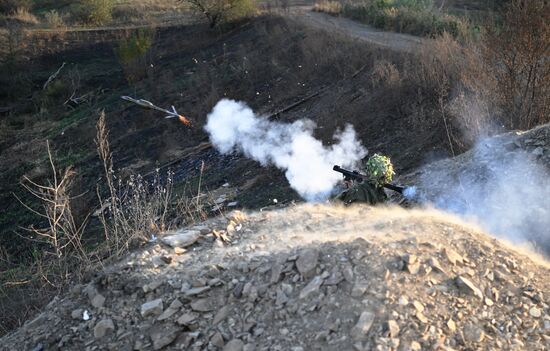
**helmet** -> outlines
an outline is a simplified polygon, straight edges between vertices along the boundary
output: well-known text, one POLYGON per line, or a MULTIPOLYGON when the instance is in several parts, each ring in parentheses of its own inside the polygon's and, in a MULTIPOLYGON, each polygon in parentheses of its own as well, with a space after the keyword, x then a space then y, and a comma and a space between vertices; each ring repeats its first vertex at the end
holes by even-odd
POLYGON ((385 156, 375 154, 369 158, 366 164, 365 169, 370 182, 374 183, 377 186, 381 186, 392 181, 394 173, 392 164, 389 158, 385 156))

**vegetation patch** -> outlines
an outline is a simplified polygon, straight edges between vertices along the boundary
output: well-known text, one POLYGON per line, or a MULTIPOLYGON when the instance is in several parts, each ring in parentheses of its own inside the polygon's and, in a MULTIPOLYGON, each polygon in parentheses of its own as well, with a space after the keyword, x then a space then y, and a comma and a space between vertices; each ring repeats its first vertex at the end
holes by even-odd
POLYGON ((430 37, 440 35, 445 32, 449 33, 456 38, 464 38, 470 35, 471 29, 468 22, 465 18, 460 18, 438 10, 434 5, 433 0, 360 0, 358 1, 348 1, 342 2, 330 1, 326 1, 318 3, 314 6, 314 11, 325 12, 334 15, 341 15, 373 26, 384 30, 430 37))

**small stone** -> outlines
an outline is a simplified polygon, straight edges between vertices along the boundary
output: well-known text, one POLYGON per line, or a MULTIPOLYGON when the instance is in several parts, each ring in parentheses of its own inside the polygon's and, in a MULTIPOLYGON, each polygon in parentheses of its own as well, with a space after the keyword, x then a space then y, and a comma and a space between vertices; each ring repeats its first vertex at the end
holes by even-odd
POLYGON ((413 254, 408 254, 410 255, 405 255, 403 258, 404 262, 408 265, 416 263, 418 261, 418 257, 417 256, 413 254))
POLYGON ((178 255, 180 255, 186 253, 187 251, 186 249, 178 247, 175 247, 174 249, 174 253, 178 255))
POLYGON ((83 309, 76 309, 71 312, 71 317, 72 319, 81 320, 83 317, 83 309))
POLYGON ((542 314, 541 310, 534 306, 529 309, 529 313, 532 317, 536 318, 540 318, 542 314))
POLYGON ((311 278, 315 273, 316 268, 318 261, 319 252, 314 249, 304 249, 300 254, 296 262, 296 266, 300 274, 305 278, 311 278))
POLYGON ((449 319, 446 324, 448 328, 451 332, 454 332, 456 330, 456 326, 455 322, 451 319, 449 319))
POLYGON ((478 343, 482 341, 483 341, 485 336, 483 330, 472 323, 468 323, 464 326, 463 331, 464 338, 467 342, 478 343))
POLYGON ((407 271, 411 274, 414 275, 418 274, 418 273, 420 269, 420 264, 421 263, 417 262, 412 264, 407 264, 406 267, 407 271))
POLYGON ((320 276, 316 276, 303 288, 299 295, 299 298, 302 299, 306 298, 306 297, 315 292, 318 291, 323 282, 323 280, 320 276))
POLYGON ((471 281, 464 277, 460 276, 458 276, 455 280, 458 287, 465 292, 470 294, 474 294, 476 296, 481 299, 483 299, 483 294, 480 289, 477 288, 471 281))
POLYGON ((418 312, 417 310, 415 317, 416 316, 419 321, 425 324, 427 324, 429 321, 426 316, 424 316, 422 312, 418 312))
POLYGON ((189 297, 193 296, 198 295, 210 289, 210 286, 204 286, 200 287, 197 287, 186 290, 184 293, 186 297, 189 297))
POLYGON ((414 302, 413 300, 413 305, 415 309, 419 312, 423 312, 425 308, 423 304, 420 302, 415 300, 414 302))
POLYGON ((405 296, 401 296, 398 301, 399 305, 404 306, 408 305, 409 303, 409 301, 407 297, 405 296))
POLYGON ((412 341, 410 345, 410 347, 411 351, 420 351, 422 349, 421 344, 415 341, 412 341))
POLYGON ((104 296, 98 293, 91 299, 91 305, 96 308, 100 308, 104 306, 105 298, 104 296))
POLYGON ((463 263, 463 257, 455 251, 452 249, 448 248, 444 248, 443 251, 443 252, 445 256, 451 264, 455 265, 458 263, 463 263))
POLYGON ((390 338, 395 338, 398 336, 400 329, 400 328, 398 324, 395 320, 388 320, 387 325, 387 329, 389 333, 390 338))
POLYGON ((226 305, 219 310, 214 317, 212 324, 215 325, 216 325, 225 319, 229 314, 231 310, 231 306, 226 305))
POLYGON ((357 341, 360 340, 366 340, 369 331, 374 321, 374 314, 365 310, 361 314, 355 326, 351 329, 350 334, 353 339, 357 341))
POLYGON ((141 309, 141 313, 142 317, 155 316, 162 314, 163 310, 163 304, 162 299, 155 299, 157 300, 150 301, 143 304, 142 303, 141 309))
POLYGON ((200 231, 194 230, 186 230, 182 231, 178 231, 172 235, 167 235, 160 240, 167 245, 173 247, 173 248, 178 247, 183 248, 191 245, 195 243, 199 239, 200 235, 200 231))
POLYGON ((223 348, 225 344, 223 337, 220 332, 217 332, 211 337, 210 342, 211 344, 219 348, 223 348))
POLYGON ((114 331, 115 327, 113 322, 112 319, 103 319, 96 324, 94 328, 94 336, 96 339, 100 339, 107 335, 108 334, 114 331))
POLYGON ((237 339, 233 339, 227 343, 223 349, 223 351, 242 351, 244 347, 244 343, 241 340, 237 339))
POLYGON ((196 319, 198 317, 197 314, 193 313, 186 313, 181 316, 180 316, 176 322, 180 325, 190 326, 196 319))
POLYGON ((360 297, 365 293, 368 288, 368 283, 365 281, 356 281, 353 287, 352 286, 351 296, 356 298, 360 297))
POLYGON ((440 263, 437 258, 433 257, 429 259, 428 264, 434 269, 446 275, 447 273, 444 269, 440 263))
POLYGON ((191 303, 191 307, 194 311, 203 312, 207 312, 211 311, 215 309, 214 307, 209 300, 205 298, 206 299, 201 299, 194 301, 191 303))
POLYGON ((151 340, 153 343, 153 350, 159 350, 172 343, 176 339, 179 334, 179 330, 176 328, 167 328, 164 326, 155 327, 150 334, 151 340))
POLYGON ((487 298, 485 298, 484 301, 487 306, 493 306, 494 304, 494 303, 491 299, 487 298))

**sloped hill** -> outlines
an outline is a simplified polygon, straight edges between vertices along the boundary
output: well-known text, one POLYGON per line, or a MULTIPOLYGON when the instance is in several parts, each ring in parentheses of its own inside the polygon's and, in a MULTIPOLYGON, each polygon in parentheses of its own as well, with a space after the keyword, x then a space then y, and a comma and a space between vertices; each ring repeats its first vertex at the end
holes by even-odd
POLYGON ((418 201, 433 203, 436 207, 465 216, 475 218, 486 230, 516 242, 528 241, 546 254, 550 255, 549 231, 550 221, 550 207, 548 199, 550 198, 550 123, 525 132, 511 132, 481 141, 475 147, 461 155, 431 163, 411 173, 401 177, 400 181, 406 184, 413 184, 417 185, 418 201))
POLYGON ((348 208, 320 205, 301 205, 282 209, 245 214, 237 212, 165 236, 147 248, 106 269, 87 286, 75 286, 71 293, 52 301, 41 316, 0 340, 3 350, 296 350, 542 350, 550 348, 550 309, 546 293, 550 288, 548 266, 514 250, 478 230, 436 211, 364 207, 348 208))

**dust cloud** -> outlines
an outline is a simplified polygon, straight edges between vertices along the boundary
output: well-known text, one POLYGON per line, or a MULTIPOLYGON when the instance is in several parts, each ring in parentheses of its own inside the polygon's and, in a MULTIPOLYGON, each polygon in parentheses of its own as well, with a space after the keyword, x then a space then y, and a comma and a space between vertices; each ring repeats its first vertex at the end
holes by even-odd
POLYGON ((367 150, 361 145, 352 126, 348 124, 343 131, 337 131, 334 136, 335 143, 329 146, 325 146, 312 135, 315 125, 311 120, 303 119, 289 124, 271 121, 264 117, 256 115, 246 104, 232 100, 224 99, 217 103, 207 118, 205 129, 209 135, 212 143, 220 153, 225 154, 235 151, 241 152, 246 156, 259 162, 264 166, 273 165, 284 171, 290 186, 308 201, 322 201, 328 198, 341 178, 340 174, 332 170, 333 165, 337 164, 343 167, 353 167, 367 154, 367 150))
POLYGON ((448 169, 448 172, 440 171, 436 173, 428 172, 423 175, 421 183, 424 189, 429 189, 430 184, 438 184, 440 191, 436 196, 422 195, 424 201, 433 203, 436 207, 459 215, 465 219, 475 222, 488 232, 517 244, 529 243, 537 250, 550 256, 550 179, 548 170, 526 151, 507 152, 501 147, 490 145, 491 139, 479 143, 464 162, 457 164, 458 169, 448 169))

